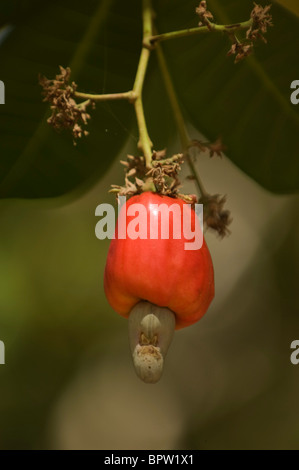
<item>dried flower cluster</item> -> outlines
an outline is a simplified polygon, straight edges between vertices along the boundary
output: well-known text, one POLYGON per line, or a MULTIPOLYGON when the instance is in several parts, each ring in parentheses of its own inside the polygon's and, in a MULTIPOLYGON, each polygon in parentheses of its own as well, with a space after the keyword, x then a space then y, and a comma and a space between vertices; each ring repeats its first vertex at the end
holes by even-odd
MULTIPOLYGON (((226 202, 226 196, 222 196, 218 194, 214 195, 209 194, 201 187, 201 196, 198 201, 198 202, 203 204, 204 210, 204 222, 206 227, 217 232, 221 238, 222 238, 230 233, 228 226, 232 221, 229 210, 224 210, 224 206, 226 202)), ((218 138, 214 143, 204 142, 197 140, 193 140, 190 144, 188 152, 189 154, 189 158, 193 158, 195 160, 200 153, 208 151, 210 157, 217 156, 221 157, 226 148, 223 144, 221 138, 218 138), (193 148, 197 149, 197 152, 191 154, 189 150, 193 148)), ((191 175, 186 178, 190 180, 196 180, 195 176, 191 175)))
POLYGON ((69 83, 71 71, 69 67, 64 68, 60 65, 60 73, 56 75, 55 79, 49 79, 39 74, 39 82, 43 89, 44 101, 49 102, 51 105, 52 114, 47 121, 55 130, 67 129, 71 130, 74 138, 74 143, 75 145, 75 140, 83 135, 87 135, 89 131, 83 130, 82 125, 86 125, 90 116, 86 111, 87 106, 91 103, 89 101, 79 104, 75 101, 74 96, 77 86, 75 82, 69 83))
POLYGON ((228 56, 233 55, 235 55, 235 63, 237 63, 244 59, 248 56, 253 52, 253 44, 246 44, 238 41, 238 40, 234 35, 234 41, 230 49, 227 54, 228 56))
POLYGON ((210 159, 216 155, 222 158, 223 154, 223 153, 226 149, 226 147, 223 143, 221 138, 219 137, 216 141, 212 143, 208 142, 203 142, 199 140, 192 140, 189 147, 194 147, 198 148, 200 152, 210 151, 209 152, 210 159))
POLYGON ((110 192, 116 193, 121 196, 130 196, 141 193, 143 189, 144 183, 143 179, 147 171, 145 163, 145 160, 143 156, 137 156, 127 155, 127 161, 121 161, 121 163, 125 168, 125 186, 111 185, 111 189, 110 192))
POLYGON ((224 210, 224 205, 226 201, 226 196, 222 196, 218 194, 214 195, 206 195, 198 201, 203 204, 204 208, 204 222, 207 227, 211 229, 216 231, 219 235, 222 238, 230 233, 228 226, 232 221, 229 210, 224 210))
POLYGON ((175 197, 180 186, 180 182, 178 178, 178 173, 181 169, 181 165, 183 162, 183 154, 178 154, 171 157, 172 158, 165 159, 166 151, 162 151, 158 152, 154 152, 153 157, 153 167, 147 172, 147 176, 152 178, 154 184, 159 194, 175 197))
POLYGON ((125 186, 113 185, 110 191, 118 194, 119 195, 130 196, 138 194, 155 186, 156 191, 160 194, 178 198, 178 189, 180 185, 178 174, 181 168, 183 154, 174 155, 170 158, 165 159, 166 151, 162 150, 163 151, 154 151, 152 157, 152 168, 147 168, 145 164, 145 160, 143 156, 138 157, 130 155, 127 156, 127 161, 120 161, 125 167, 125 186))
POLYGON ((252 26, 248 30, 246 34, 247 39, 253 41, 260 39, 266 43, 267 41, 263 35, 267 32, 267 28, 273 26, 272 20, 272 16, 269 12, 271 8, 271 5, 267 5, 266 7, 263 7, 254 3, 255 6, 251 13, 251 17, 253 21, 252 26))
POLYGON ((260 39, 267 42, 263 34, 266 34, 268 26, 273 26, 271 13, 269 13, 271 5, 263 7, 254 3, 254 7, 251 13, 252 24, 246 33, 246 37, 244 41, 240 41, 234 34, 230 35, 232 39, 233 43, 229 51, 228 50, 228 55, 235 55, 235 64, 242 60, 253 52, 254 42, 260 39))
POLYGON ((145 160, 143 156, 138 156, 128 155, 127 157, 127 161, 121 161, 121 163, 125 168, 126 176, 131 177, 135 176, 139 178, 144 178, 146 171, 145 160))
POLYGON ((212 28, 212 24, 211 26, 210 20, 213 20, 213 16, 211 12, 207 10, 207 4, 205 0, 202 0, 199 5, 196 9, 196 13, 199 17, 200 19, 199 26, 206 26, 211 30, 212 28))
MULTIPOLYGON (((254 45, 254 41, 260 39, 266 42, 266 38, 262 35, 266 33, 269 26, 273 26, 271 13, 269 13, 271 5, 264 7, 254 3, 254 7, 251 13, 252 24, 247 31, 245 39, 241 42, 235 34, 228 31, 228 33, 231 38, 233 43, 227 55, 235 55, 235 63, 237 63, 252 53, 254 45)), ((200 18, 199 26, 206 26, 210 31, 213 29, 214 23, 210 21, 213 20, 213 15, 207 8, 207 2, 203 0, 196 9, 196 13, 200 18)))

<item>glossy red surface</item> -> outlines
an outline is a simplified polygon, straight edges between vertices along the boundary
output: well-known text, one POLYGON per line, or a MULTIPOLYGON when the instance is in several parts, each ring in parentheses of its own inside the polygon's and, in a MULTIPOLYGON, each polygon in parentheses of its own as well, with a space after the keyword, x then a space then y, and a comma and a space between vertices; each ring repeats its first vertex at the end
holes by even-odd
MULTIPOLYGON (((111 242, 107 258, 104 279, 104 287, 107 298, 114 311, 127 318, 133 306, 142 299, 162 307, 167 307, 175 313, 176 319, 176 330, 188 326, 198 321, 206 312, 214 296, 214 276, 212 260, 207 246, 204 240, 200 249, 192 250, 186 250, 186 243, 190 242, 184 235, 184 229, 186 225, 186 217, 183 217, 183 206, 185 202, 180 199, 175 199, 149 192, 145 192, 129 199, 120 214, 120 223, 127 227, 133 229, 131 223, 136 225, 135 229, 146 235, 147 239, 119 239, 118 227, 116 227, 115 238, 111 242), (165 220, 158 215, 154 205, 163 203, 169 207, 175 203, 182 214, 173 216, 181 218, 181 239, 174 238, 172 213, 169 220, 165 220), (150 239, 150 216, 158 218, 158 224, 159 228, 158 239, 150 239), (137 212, 139 227, 133 214, 124 216, 130 212, 132 204, 140 204, 144 206, 143 215, 137 212), (161 227, 169 229, 169 239, 161 239, 161 227)), ((198 219, 194 211, 188 206, 191 213, 191 228, 198 231, 202 234, 198 219)))

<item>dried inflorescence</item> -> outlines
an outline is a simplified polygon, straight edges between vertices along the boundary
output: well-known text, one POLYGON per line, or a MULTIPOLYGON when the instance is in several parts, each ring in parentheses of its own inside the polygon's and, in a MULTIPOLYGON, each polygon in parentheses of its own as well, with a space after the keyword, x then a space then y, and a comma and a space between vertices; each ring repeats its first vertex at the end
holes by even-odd
POLYGON ((84 130, 82 126, 87 124, 87 122, 90 117, 86 110, 87 106, 92 103, 89 100, 79 104, 75 101, 74 96, 77 86, 75 82, 70 83, 70 77, 71 71, 69 67, 64 68, 60 65, 60 73, 56 75, 55 79, 49 79, 39 74, 39 82, 43 89, 44 101, 49 102, 51 105, 52 114, 46 121, 56 130, 67 129, 71 130, 74 138, 74 143, 75 145, 75 140, 83 135, 88 135, 88 131, 84 130))
POLYGON ((183 162, 183 154, 178 154, 171 157, 172 158, 165 159, 166 153, 164 150, 159 152, 154 152, 153 157, 153 167, 147 172, 147 176, 152 178, 154 184, 156 188, 158 193, 169 196, 177 196, 177 191, 180 186, 180 182, 178 178, 178 174, 181 169, 181 165, 183 162))
POLYGON ((125 168, 126 176, 128 177, 132 177, 142 179, 145 175, 147 171, 145 163, 145 160, 143 156, 139 156, 127 155, 127 161, 121 161, 121 163, 125 168))
POLYGON ((269 26, 273 26, 271 13, 269 13, 271 5, 263 7, 254 3, 254 7, 251 13, 252 24, 246 33, 246 37, 244 41, 240 41, 234 34, 230 35, 233 42, 232 46, 228 52, 228 55, 235 55, 235 64, 242 60, 248 56, 253 52, 254 42, 260 39, 267 43, 265 36, 262 35, 266 33, 269 26))
POLYGON ((211 12, 207 10, 207 4, 205 0, 202 0, 199 5, 196 9, 196 14, 200 17, 200 21, 198 25, 201 27, 202 26, 207 26, 211 31, 212 27, 212 24, 211 26, 210 20, 213 20, 213 16, 211 12))
MULTIPOLYGON (((267 42, 263 34, 266 34, 268 26, 273 26, 272 17, 270 13, 271 5, 264 7, 254 3, 254 7, 251 13, 251 17, 252 23, 246 33, 246 37, 243 41, 239 40, 236 35, 232 32, 227 31, 233 43, 227 55, 235 55, 235 63, 237 63, 253 53, 254 41, 260 39, 267 42)), ((202 0, 196 9, 196 13, 200 18, 199 26, 206 26, 211 31, 213 30, 214 24, 211 20, 213 20, 213 15, 207 8, 207 2, 202 0)))
POLYGON ((203 203, 204 209, 204 222, 207 227, 211 229, 216 231, 219 235, 222 238, 230 233, 228 227, 232 221, 230 211, 224 209, 224 205, 226 201, 226 196, 222 196, 218 194, 214 195, 206 195, 198 201, 203 203))
POLYGON ((235 55, 235 63, 239 62, 248 56, 253 52, 253 44, 247 44, 239 42, 235 37, 235 40, 227 54, 228 56, 233 55, 235 55))
POLYGON ((125 167, 125 186, 113 185, 110 191, 122 196, 132 196, 150 189, 150 188, 155 189, 159 194, 177 197, 180 184, 178 177, 178 172, 180 171, 183 160, 183 154, 175 155, 165 160, 166 151, 153 151, 151 168, 146 167, 144 156, 137 156, 127 155, 127 161, 120 161, 125 167))
MULTIPOLYGON (((200 190, 201 195, 198 202, 203 204, 204 212, 204 222, 206 227, 217 232, 221 238, 222 238, 230 233, 228 227, 232 220, 229 211, 223 208, 226 202, 226 196, 222 196, 218 194, 214 195, 209 195, 201 185, 200 190)), ((209 151, 209 157, 217 156, 221 157, 226 148, 222 142, 220 137, 213 143, 205 142, 198 140, 193 140, 190 144, 188 151, 189 158, 196 160, 200 153, 209 151), (196 149, 196 152, 190 152, 191 149, 196 149)), ((196 180, 195 175, 191 175, 186 178, 192 180, 196 180)))
POLYGON ((266 43, 267 41, 263 35, 267 32, 267 28, 273 26, 272 20, 272 16, 269 12, 272 5, 268 5, 265 7, 263 7, 254 3, 255 6, 251 13, 251 17, 253 21, 251 26, 248 30, 246 34, 247 39, 254 41, 258 39, 262 40, 266 43))
POLYGON ((115 193, 119 196, 129 196, 129 197, 137 194, 141 194, 143 191, 144 182, 141 180, 135 177, 135 181, 134 182, 130 181, 129 177, 125 175, 125 184, 124 186, 116 185, 112 184, 110 192, 115 193))
POLYGON ((144 182, 142 178, 144 178, 147 171, 144 156, 139 156, 127 155, 127 161, 121 161, 125 168, 125 186, 111 185, 111 189, 110 192, 115 193, 119 196, 131 196, 139 194, 143 191, 144 182))
POLYGON ((200 152, 210 151, 209 152, 210 159, 216 155, 222 158, 223 154, 223 153, 226 149, 226 147, 223 143, 221 137, 220 137, 214 142, 205 142, 198 140, 192 140, 190 144, 189 148, 195 147, 199 149, 200 152))

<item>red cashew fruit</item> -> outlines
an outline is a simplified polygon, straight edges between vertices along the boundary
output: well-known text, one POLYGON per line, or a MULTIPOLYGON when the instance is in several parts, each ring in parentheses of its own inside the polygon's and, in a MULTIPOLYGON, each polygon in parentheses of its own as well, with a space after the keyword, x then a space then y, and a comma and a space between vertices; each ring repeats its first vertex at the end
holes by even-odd
POLYGON ((114 237, 110 245, 104 275, 104 289, 109 302, 116 312, 129 319, 129 335, 131 352, 136 373, 145 383, 156 383, 162 375, 164 360, 175 330, 191 325, 200 319, 209 307, 214 295, 214 275, 211 257, 203 236, 198 218, 194 210, 181 199, 176 199, 150 192, 145 192, 128 200, 121 209, 114 237))
POLYGON ((140 301, 146 301, 158 307, 166 307, 174 313, 175 319, 175 329, 180 329, 196 322, 205 314, 214 296, 214 274, 211 256, 202 234, 198 218, 194 210, 181 199, 164 196, 151 192, 145 192, 130 198, 122 208, 119 215, 120 223, 128 229, 131 222, 141 237, 133 239, 129 237, 121 239, 119 235, 119 227, 116 223, 115 237, 111 242, 107 258, 104 276, 104 288, 107 299, 114 310, 124 317, 128 318, 133 307, 140 301), (198 249, 185 249, 192 238, 186 238, 184 230, 189 221, 189 227, 191 218, 191 231, 195 230, 202 235, 202 246, 198 249), (151 238, 151 220, 155 220, 158 216, 157 222, 159 230, 157 239, 151 238), (169 210, 169 219, 161 217, 160 213, 156 208, 162 204, 166 205, 169 210), (145 209, 142 214, 129 209, 134 204, 141 204, 145 209), (175 219, 181 227, 180 239, 176 237, 173 226, 175 219), (163 228, 169 231, 169 238, 164 240, 160 234, 163 228), (191 212, 188 217, 184 217, 183 205, 189 206, 185 213, 191 212), (179 210, 173 213, 171 208, 175 204, 179 210))

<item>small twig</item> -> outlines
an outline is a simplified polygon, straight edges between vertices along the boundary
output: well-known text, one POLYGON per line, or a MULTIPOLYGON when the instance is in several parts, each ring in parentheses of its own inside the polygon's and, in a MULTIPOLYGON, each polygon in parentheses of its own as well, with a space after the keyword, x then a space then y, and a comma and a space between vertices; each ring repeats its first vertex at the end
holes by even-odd
POLYGON ((208 33, 212 31, 223 33, 231 33, 242 30, 247 30, 252 26, 253 20, 251 19, 244 22, 226 25, 218 25, 209 21, 209 26, 204 26, 176 31, 155 35, 148 38, 149 43, 153 46, 160 42, 173 39, 190 36, 208 33))
POLYGON ((102 101, 123 100, 127 100, 131 102, 133 102, 138 98, 133 90, 130 91, 121 93, 103 94, 95 94, 80 92, 74 91, 74 95, 76 98, 94 101, 102 101))
POLYGON ((139 139, 138 146, 143 152, 145 158, 146 166, 151 168, 152 164, 152 147, 153 145, 150 139, 148 132, 144 113, 142 96, 143 86, 151 51, 146 45, 147 38, 152 35, 152 9, 150 0, 143 0, 143 44, 133 89, 136 96, 134 103, 139 133, 139 139))

